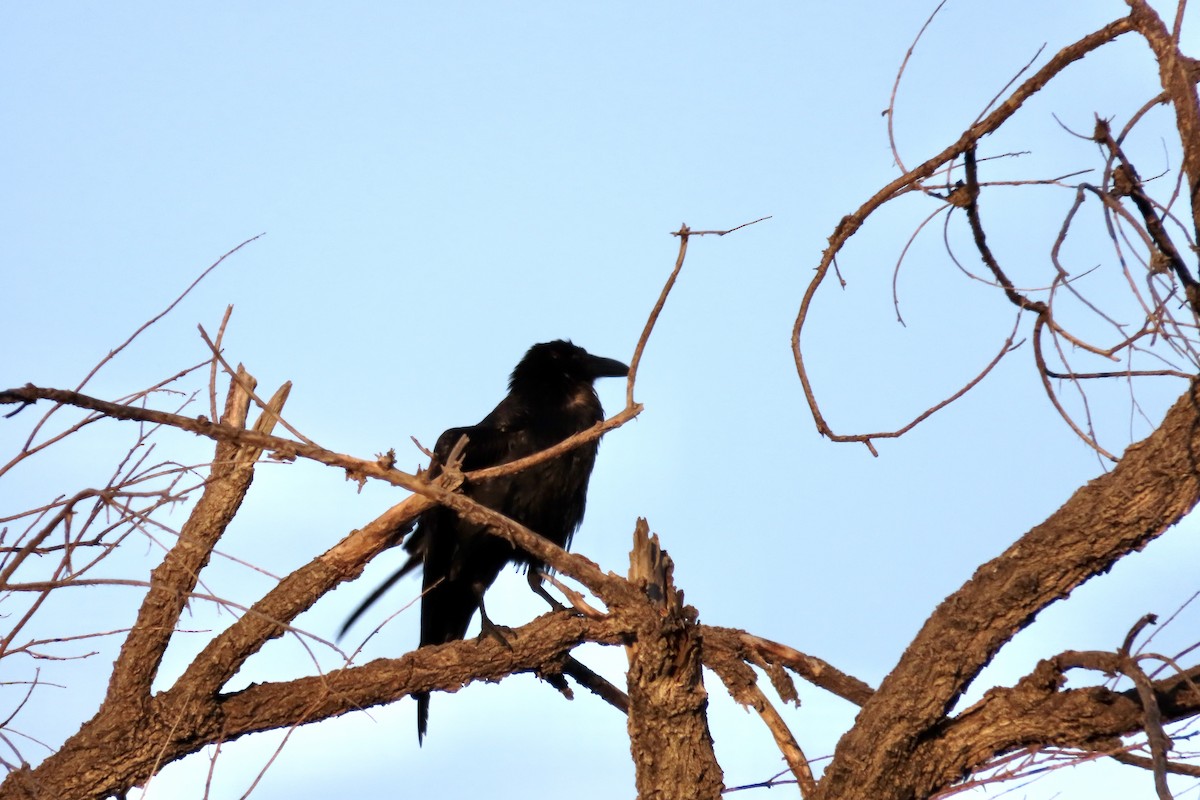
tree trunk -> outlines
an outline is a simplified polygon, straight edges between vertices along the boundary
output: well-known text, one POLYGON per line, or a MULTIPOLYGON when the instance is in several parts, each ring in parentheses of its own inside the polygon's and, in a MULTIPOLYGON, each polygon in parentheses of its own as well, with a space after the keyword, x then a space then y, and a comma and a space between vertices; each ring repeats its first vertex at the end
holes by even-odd
POLYGON ((674 588, 672 578, 673 565, 668 555, 659 548, 658 536, 650 537, 647 522, 640 518, 635 531, 629 580, 647 592, 653 610, 637 628, 636 639, 628 648, 630 667, 628 673, 629 704, 628 727, 635 766, 637 791, 639 800, 704 800, 719 798, 723 788, 723 774, 716 759, 706 717, 707 694, 702 681, 700 633, 695 609, 683 605, 683 593, 674 588))

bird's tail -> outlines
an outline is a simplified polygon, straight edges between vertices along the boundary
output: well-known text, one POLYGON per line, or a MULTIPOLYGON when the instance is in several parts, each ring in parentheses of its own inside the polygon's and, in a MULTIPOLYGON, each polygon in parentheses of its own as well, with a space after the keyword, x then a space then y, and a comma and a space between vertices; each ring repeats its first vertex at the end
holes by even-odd
POLYGON ((385 593, 398 581, 422 563, 424 553, 418 552, 410 555, 403 565, 361 602, 347 619, 339 631, 337 637, 339 641, 359 617, 364 613, 385 593))
POLYGON ((418 739, 419 745, 423 744, 423 739, 427 731, 429 710, 430 694, 427 692, 414 692, 412 695, 417 704, 417 721, 418 739))

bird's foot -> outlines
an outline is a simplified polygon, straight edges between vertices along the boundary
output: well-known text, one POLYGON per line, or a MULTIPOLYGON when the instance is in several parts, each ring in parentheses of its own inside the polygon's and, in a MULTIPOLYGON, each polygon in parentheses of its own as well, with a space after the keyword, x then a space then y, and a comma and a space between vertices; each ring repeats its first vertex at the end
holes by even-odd
POLYGON ((552 611, 556 612, 574 610, 569 606, 565 605, 552 596, 547 593, 543 596, 551 607, 552 611))
POLYGON ((570 596, 571 590, 558 582, 549 572, 539 569, 531 569, 528 575, 528 583, 533 592, 545 600, 551 607, 552 611, 556 612, 568 610, 569 608, 548 592, 542 581, 546 580, 570 596))
POLYGON ((588 604, 582 594, 559 582, 551 574, 543 572, 536 572, 529 582, 530 588, 537 594, 543 598, 551 608, 552 613, 567 612, 575 616, 580 616, 592 619, 601 619, 606 615, 588 604), (542 583, 543 579, 549 582, 566 596, 571 605, 566 605, 550 594, 542 583))
POLYGON ((491 638, 510 651, 513 649, 509 639, 515 637, 513 629, 506 626, 497 625, 485 617, 481 621, 481 631, 476 641, 481 641, 487 638, 491 638))

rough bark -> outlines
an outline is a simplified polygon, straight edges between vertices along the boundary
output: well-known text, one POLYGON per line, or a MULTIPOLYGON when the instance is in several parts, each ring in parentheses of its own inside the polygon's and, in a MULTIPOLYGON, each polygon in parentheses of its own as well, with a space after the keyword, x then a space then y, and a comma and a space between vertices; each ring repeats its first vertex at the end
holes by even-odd
POLYGON ((639 800, 702 800, 721 797, 724 776, 716 760, 706 715, 708 701, 701 670, 701 639, 695 609, 684 606, 682 593, 673 587, 671 559, 659 548, 657 535, 651 538, 645 520, 639 520, 635 531, 629 582, 644 589, 652 604, 651 613, 641 614, 634 641, 628 648, 630 665, 628 675, 630 705, 628 727, 636 770, 636 783, 639 800))
MULTIPOLYGON (((1032 622, 1036 614, 1090 578, 1105 572, 1120 558, 1143 547, 1178 521, 1200 501, 1200 409, 1194 383, 1168 412, 1162 424, 1145 440, 1129 447, 1116 469, 1080 488, 1062 507, 996 558, 981 566, 970 580, 937 608, 874 695, 865 703, 854 728, 842 738, 816 796, 825 799, 911 800, 926 793, 914 776, 917 753, 943 736, 948 712, 981 669, 1014 634, 1032 622)), ((954 763, 938 765, 939 773, 960 775, 981 761, 959 755, 954 763)), ((991 741, 991 750, 998 753, 1018 742, 991 741)))
POLYGON ((516 672, 553 673, 569 650, 585 640, 618 644, 632 632, 616 618, 593 620, 560 612, 544 616, 512 632, 508 648, 490 639, 464 641, 417 650, 395 659, 381 659, 356 667, 280 683, 255 684, 237 693, 198 695, 195 684, 181 683, 151 698, 139 698, 139 706, 108 704, 71 739, 36 768, 15 770, 0 787, 0 800, 97 800, 120 794, 144 782, 165 765, 214 743, 230 741, 249 733, 284 728, 393 702, 416 691, 454 691, 476 680, 499 680, 516 672))
MULTIPOLYGON (((1016 686, 992 689, 985 699, 946 724, 939 735, 917 745, 912 761, 906 767, 902 782, 913 785, 914 796, 926 797, 964 777, 963 765, 979 767, 997 755, 1022 748, 1048 746, 1094 752, 1119 752, 1124 745, 1119 738, 1145 729, 1146 712, 1136 690, 1116 692, 1100 685, 1062 691, 1063 667, 1059 658, 1045 660, 1016 686)), ((1156 705, 1165 721, 1194 716, 1200 709, 1200 693, 1194 691, 1200 668, 1194 668, 1184 675, 1171 676, 1156 683, 1156 705)), ((1114 660, 1115 653, 1099 654, 1114 660)))

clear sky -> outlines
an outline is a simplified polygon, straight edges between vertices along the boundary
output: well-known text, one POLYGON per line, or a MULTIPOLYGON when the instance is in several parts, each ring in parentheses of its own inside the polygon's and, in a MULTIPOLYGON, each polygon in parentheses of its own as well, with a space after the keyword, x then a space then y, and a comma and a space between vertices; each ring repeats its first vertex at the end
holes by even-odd
MULTIPOLYGON (((270 389, 293 380, 287 419, 324 447, 364 457, 395 447, 401 468, 422 463, 410 435, 429 445, 444 428, 477 422, 503 395, 507 374, 530 343, 561 337, 625 361, 675 257, 677 227, 727 228, 770 214, 773 219, 724 238, 697 239, 644 358, 638 390, 643 416, 604 440, 576 550, 623 573, 635 518, 645 515, 677 563, 676 578, 704 620, 776 638, 876 685, 937 602, 1104 468, 1056 416, 1037 384, 1027 343, 971 395, 879 453, 819 438, 804 403, 788 343, 800 296, 837 221, 896 175, 882 114, 903 54, 934 3, 506 3, 6 4, 0 29, 0 307, 7 332, 0 356, 0 383, 74 387, 90 367, 230 248, 264 231, 88 386, 101 397, 120 397, 206 358, 196 324, 214 332, 227 304, 235 305, 224 350, 270 389)), ((296 731, 251 796, 629 797, 634 790, 623 717, 588 695, 569 703, 529 677, 433 697, 430 736, 418 750, 410 701, 296 731)), ((840 261, 847 289, 824 288, 807 345, 825 412, 841 433, 897 427, 980 371, 1009 332, 1013 315, 1001 296, 966 281, 942 252, 940 226, 924 233, 898 280, 906 328, 895 323, 890 282, 899 248, 937 202, 918 197, 868 226, 840 261)), ((1127 11, 1120 0, 951 0, 918 48, 897 99, 897 143, 908 164, 943 149, 1044 43, 1048 54, 1127 11)), ((1061 649, 1114 648, 1142 613, 1168 614, 1195 592, 1196 523, 1188 522, 1026 630, 983 679, 1007 683, 1061 649)), ((280 576, 401 499, 393 489, 346 484, 335 471, 302 464, 264 467, 223 550, 280 576)), ((1099 165, 1094 151, 1055 123, 1090 132, 1094 113, 1124 120, 1159 89, 1146 47, 1131 40, 1073 67, 1057 92, 1028 104, 1011 133, 984 141, 990 153, 1030 151, 992 174, 1049 177, 1099 165)), ((54 746, 93 711, 116 641, 88 660, 17 665, 70 688, 43 687, 12 727, 54 746)), ((128 446, 130 430, 109 424, 69 458, 32 463, 0 484, 0 516, 50 499, 111 470, 111 448, 128 446)), ((1072 196, 1066 189, 1015 190, 995 218, 1018 271, 1045 279, 1045 255, 1072 196)), ((766 731, 709 676, 714 734, 729 785, 764 780, 783 767, 766 731)), ((804 686, 802 707, 786 715, 809 756, 829 754, 855 709, 804 686)), ((281 739, 273 733, 227 745, 215 769, 212 797, 242 797, 281 739)), ((138 597, 119 590, 64 598, 48 618, 98 631, 128 626, 138 597)), ((326 637, 399 556, 390 552, 358 583, 339 588, 299 622, 326 637)), ((236 684, 312 673, 309 654, 285 640, 249 663, 236 684)), ((1130 417, 1126 387, 1097 391, 1108 444, 1118 450, 1150 429, 1130 417)), ((145 798, 200 798, 209 761, 204 754, 164 770, 145 798)), ((516 626, 543 610, 519 577, 506 575, 488 597, 493 617, 516 626)), ((249 603, 270 581, 226 561, 204 575, 213 591, 249 603)), ((366 647, 363 659, 404 654, 416 643, 416 612, 402 614, 366 647)), ((1020 797, 1098 797, 1084 767, 1029 786, 1020 797)), ((1099 774, 1111 796, 1151 796, 1149 776, 1120 767, 1099 774)), ((1145 412, 1156 423, 1182 382, 1139 386, 1145 412)), ((209 449, 189 436, 167 435, 159 445, 182 462, 203 462, 209 449)), ((1155 133, 1139 144, 1148 175, 1179 165, 1155 133)), ((126 576, 143 577, 157 549, 132 541, 126 576)), ((590 648, 581 658, 619 677, 623 653, 590 648)), ((412 581, 395 589, 367 630, 417 593, 412 581)), ((28 432, 21 417, 0 426, 6 455, 28 432)), ((168 660, 176 671, 204 636, 194 633, 168 660)), ((621 382, 599 388, 610 411, 622 404, 621 382)), ((8 714, 25 690, 0 691, 0 718, 8 714)), ((1111 252, 1083 250, 1079 263, 1111 265, 1111 252)), ((195 629, 228 624, 197 606, 195 629)), ((36 762, 46 750, 28 741, 21 752, 36 762)))

